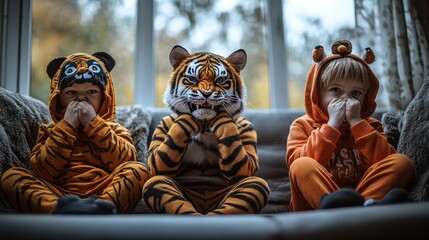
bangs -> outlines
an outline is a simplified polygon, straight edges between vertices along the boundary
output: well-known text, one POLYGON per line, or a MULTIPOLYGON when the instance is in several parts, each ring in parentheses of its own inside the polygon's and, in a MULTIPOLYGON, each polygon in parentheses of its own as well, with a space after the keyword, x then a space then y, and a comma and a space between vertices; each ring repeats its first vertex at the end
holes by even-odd
POLYGON ((320 76, 319 87, 323 87, 335 82, 342 81, 350 81, 357 82, 361 83, 365 90, 369 89, 368 88, 369 82, 369 75, 367 70, 364 65, 357 61, 351 58, 346 57, 344 58, 339 58, 331 61, 325 66, 321 72, 320 76))

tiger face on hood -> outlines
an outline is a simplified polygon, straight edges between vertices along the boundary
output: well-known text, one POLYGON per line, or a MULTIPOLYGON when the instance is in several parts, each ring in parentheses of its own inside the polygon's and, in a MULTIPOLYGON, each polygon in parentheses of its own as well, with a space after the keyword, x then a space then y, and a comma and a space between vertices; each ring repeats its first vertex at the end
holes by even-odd
POLYGON ((75 83, 84 83, 89 82, 98 86, 104 93, 103 98, 103 102, 97 114, 104 119, 109 121, 115 119, 115 96, 112 78, 110 72, 115 65, 115 61, 112 56, 104 52, 97 52, 91 55, 86 53, 75 53, 65 57, 59 57, 52 60, 49 63, 46 70, 48 75, 51 79, 50 89, 49 108, 53 121, 56 123, 61 120, 64 116, 62 109, 65 107, 60 105, 59 94, 63 88, 71 86, 75 83))
POLYGON ((226 58, 220 56, 212 53, 204 52, 191 54, 183 47, 177 45, 170 51, 170 63, 173 68, 164 96, 164 102, 172 111, 179 115, 186 113, 191 114, 196 118, 202 120, 208 120, 214 118, 219 112, 226 112, 233 118, 237 117, 242 113, 245 104, 246 90, 240 72, 245 66, 247 59, 246 53, 243 49, 239 49, 226 58))

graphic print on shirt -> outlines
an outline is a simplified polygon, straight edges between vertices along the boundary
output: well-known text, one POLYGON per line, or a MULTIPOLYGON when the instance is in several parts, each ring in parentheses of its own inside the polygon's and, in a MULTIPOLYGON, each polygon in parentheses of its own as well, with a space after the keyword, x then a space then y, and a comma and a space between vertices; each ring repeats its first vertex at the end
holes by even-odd
POLYGON ((330 161, 328 165, 329 172, 337 179, 342 179, 343 182, 347 184, 353 184, 357 183, 357 179, 359 179, 363 175, 364 169, 362 159, 362 155, 358 149, 352 149, 342 148, 333 154, 330 161))

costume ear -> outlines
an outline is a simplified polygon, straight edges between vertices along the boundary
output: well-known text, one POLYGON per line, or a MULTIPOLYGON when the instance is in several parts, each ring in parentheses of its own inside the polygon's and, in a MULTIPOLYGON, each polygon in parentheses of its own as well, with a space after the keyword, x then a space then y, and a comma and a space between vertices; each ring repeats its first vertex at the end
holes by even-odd
POLYGON ((59 57, 50 61, 47 66, 46 71, 51 80, 53 78, 63 62, 66 60, 66 57, 59 57))
POLYGON ((189 52, 186 49, 179 45, 177 45, 172 48, 172 49, 169 56, 170 63, 171 65, 174 69, 179 66, 182 61, 186 58, 190 56, 189 52))
POLYGON ((322 61, 322 60, 326 58, 326 56, 323 46, 319 45, 317 45, 313 50, 312 57, 314 62, 318 63, 322 61))
POLYGON ((352 50, 352 45, 350 41, 346 40, 340 40, 342 41, 338 41, 334 42, 333 46, 332 47, 332 53, 334 54, 338 54, 342 56, 343 58, 346 54, 347 55, 351 54, 352 50))
POLYGON ((371 48, 367 47, 362 54, 361 58, 368 64, 370 64, 374 62, 375 62, 376 57, 374 52, 371 48))
POLYGON ((104 64, 108 72, 110 72, 113 68, 115 65, 115 61, 111 55, 105 52, 97 52, 92 55, 94 56, 101 60, 104 64))
POLYGON ((245 66, 247 62, 247 56, 246 52, 242 49, 240 49, 230 54, 232 55, 228 56, 227 61, 233 65, 236 70, 236 71, 240 72, 245 66))

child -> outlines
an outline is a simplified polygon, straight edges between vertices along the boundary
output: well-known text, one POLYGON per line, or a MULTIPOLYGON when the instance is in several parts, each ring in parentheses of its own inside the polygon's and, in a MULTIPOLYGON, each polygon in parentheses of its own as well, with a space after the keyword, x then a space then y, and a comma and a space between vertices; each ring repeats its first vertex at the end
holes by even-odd
POLYGON ((152 141, 149 148, 148 165, 154 176, 144 184, 143 196, 149 208, 156 213, 200 215, 244 214, 260 213, 267 203, 269 195, 269 185, 261 178, 254 176, 259 167, 258 156, 256 151, 257 135, 252 123, 241 116, 245 103, 245 86, 240 74, 246 63, 247 59, 245 51, 241 49, 234 52, 227 58, 211 53, 203 52, 191 54, 184 48, 176 45, 170 53, 170 62, 173 68, 165 93, 165 102, 173 114, 163 117, 153 134, 152 141))
POLYGON ((37 143, 32 150, 30 162, 32 171, 21 168, 11 168, 2 175, 2 190, 8 202, 20 212, 39 213, 84 214, 131 213, 142 196, 142 188, 149 175, 147 167, 140 162, 136 162, 136 151, 129 131, 115 121, 115 97, 113 83, 110 73, 116 62, 108 53, 98 52, 91 55, 84 53, 78 53, 52 60, 47 67, 47 72, 51 80, 51 92, 49 105, 52 121, 49 125, 40 127, 37 143))
POLYGON ((287 152, 286 161, 289 168, 292 195, 291 202, 291 211, 298 211, 322 208, 329 208, 399 202, 408 200, 406 191, 402 190, 411 180, 413 173, 410 161, 405 155, 395 153, 395 149, 388 143, 381 124, 378 120, 371 117, 377 107, 375 101, 379 86, 378 79, 367 64, 375 61, 375 56, 371 49, 367 48, 365 54, 362 58, 351 53, 353 47, 349 41, 337 41, 332 48, 333 55, 326 56, 322 46, 317 46, 313 53, 313 59, 316 63, 312 65, 307 77, 305 98, 306 114, 294 121, 290 128, 287 145, 287 152))

